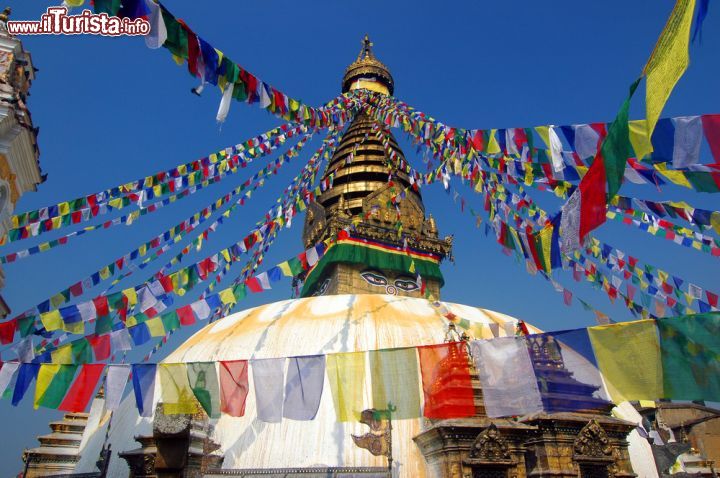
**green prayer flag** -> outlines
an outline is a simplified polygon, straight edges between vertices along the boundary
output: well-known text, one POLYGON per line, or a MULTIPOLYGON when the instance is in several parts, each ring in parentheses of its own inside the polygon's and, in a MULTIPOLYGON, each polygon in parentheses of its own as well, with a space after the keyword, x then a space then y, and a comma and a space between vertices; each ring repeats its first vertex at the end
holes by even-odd
POLYGON ((111 16, 117 16, 121 6, 121 0, 94 0, 95 12, 96 14, 105 13, 111 16))
POLYGON ((676 400, 697 400, 720 401, 720 312, 709 313, 662 319, 657 320, 659 333, 665 398, 676 400))
POLYGON ((188 36, 186 31, 181 24, 177 21, 175 17, 163 7, 161 7, 162 16, 167 32, 167 37, 163 45, 166 48, 174 55, 181 58, 188 58, 188 36))
POLYGON ((180 322, 178 317, 177 312, 174 311, 169 313, 163 314, 161 317, 162 322, 166 333, 176 330, 180 328, 180 322))
POLYGON ((196 398, 210 418, 218 418, 220 415, 220 397, 219 384, 214 362, 195 362, 187 364, 187 371, 189 384, 196 398))
POLYGON ((76 364, 92 363, 93 359, 92 350, 86 337, 72 342, 71 346, 73 361, 76 364))
POLYGON ((112 330, 113 321, 111 315, 106 316, 97 318, 95 324, 95 335, 103 335, 111 332, 112 330))
POLYGON ((42 364, 37 378, 35 402, 35 407, 41 406, 54 409, 57 409, 65 396, 72 383, 78 365, 52 364, 42 364))
POLYGON ((391 417, 401 419, 417 418, 421 416, 420 391, 417 355, 415 347, 397 349, 370 351, 369 353, 372 388, 373 409, 386 410, 389 403, 394 408, 391 417))
POLYGON ((629 95, 623 103, 616 117, 609 127, 607 136, 602 143, 601 148, 601 155, 604 162, 607 182, 608 187, 607 192, 608 201, 615 196, 620 188, 624 174, 626 165, 628 158, 632 156, 634 151, 630 140, 630 133, 628 123, 628 114, 630 101, 638 86, 641 79, 640 77, 631 85, 629 95))

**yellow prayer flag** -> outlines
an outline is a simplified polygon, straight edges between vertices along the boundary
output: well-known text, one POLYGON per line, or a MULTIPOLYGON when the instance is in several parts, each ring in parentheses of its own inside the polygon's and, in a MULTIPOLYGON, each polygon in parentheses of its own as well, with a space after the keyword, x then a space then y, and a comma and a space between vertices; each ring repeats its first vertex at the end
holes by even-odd
POLYGON ((148 320, 145 323, 147 326, 150 333, 151 337, 161 337, 165 336, 166 332, 162 321, 159 316, 148 320))
POLYGON ((277 266, 282 270, 284 276, 289 277, 293 277, 293 275, 289 265, 289 261, 286 261, 281 263, 277 266))
POLYGON ((624 401, 663 398, 663 377, 658 336, 655 321, 650 320, 639 321, 592 327, 587 329, 597 361, 612 400, 616 404, 624 401))
POLYGON ((34 408, 37 409, 43 396, 49 387, 53 379, 60 369, 60 365, 54 363, 52 364, 41 364, 37 376, 34 400, 34 408))
POLYGON ((81 321, 70 323, 64 323, 63 330, 70 333, 78 335, 84 335, 85 329, 85 322, 81 320, 81 321))
POLYGON ((63 202, 58 204, 58 211, 60 215, 65 215, 69 213, 70 211, 70 207, 69 202, 63 202))
POLYGON ((52 351, 51 352, 51 360, 53 364, 72 364, 74 361, 72 351, 72 344, 66 344, 52 351))
POLYGON ((52 310, 52 311, 40 314, 40 318, 43 325, 45 329, 49 332, 63 328, 63 321, 59 310, 52 310))
POLYGON ((104 266, 99 272, 99 276, 104 280, 109 278, 111 274, 108 266, 104 266))
POLYGON ((501 152, 499 144, 496 137, 497 135, 497 130, 493 128, 490 132, 487 146, 485 151, 489 154, 496 154, 501 152))
POLYGON ((134 288, 129 288, 122 291, 123 295, 128 299, 128 306, 132 306, 136 304, 137 302, 137 296, 136 292, 134 288))
POLYGON ((166 364, 162 363, 158 365, 158 372, 160 380, 161 392, 160 401, 163 405, 163 410, 165 414, 192 414, 197 413, 199 407, 189 383, 187 373, 187 366, 181 363, 171 364, 166 364))
POLYGON ((547 148, 551 148, 551 146, 549 134, 549 126, 537 126, 539 127, 535 127, 535 129, 538 134, 543 140, 547 148))
POLYGON ((365 352, 351 352, 347 353, 330 354, 326 356, 326 370, 332 394, 337 418, 339 422, 357 421, 364 407, 363 399, 365 379, 365 352))
POLYGON ((695 0, 677 0, 668 20, 645 67, 643 72, 646 76, 646 102, 647 136, 651 137, 662 110, 674 87, 689 65, 689 40, 695 4, 695 0))
POLYGON ((690 182, 687 179, 684 173, 685 172, 673 170, 671 171, 660 168, 659 169, 656 164, 656 169, 664 176, 673 183, 690 189, 694 189, 690 182))
POLYGON ((653 151, 653 149, 647 127, 647 120, 633 120, 628 122, 630 140, 637 160, 641 160, 653 151))
POLYGON ((238 303, 235 297, 231 288, 228 288, 221 291, 220 291, 218 295, 222 303, 226 305, 238 303))
POLYGON ((390 403, 397 409, 393 413, 393 417, 399 419, 416 418, 421 416, 419 375, 416 348, 401 348, 395 349, 371 351, 369 355, 371 375, 373 408, 385 411, 390 403))

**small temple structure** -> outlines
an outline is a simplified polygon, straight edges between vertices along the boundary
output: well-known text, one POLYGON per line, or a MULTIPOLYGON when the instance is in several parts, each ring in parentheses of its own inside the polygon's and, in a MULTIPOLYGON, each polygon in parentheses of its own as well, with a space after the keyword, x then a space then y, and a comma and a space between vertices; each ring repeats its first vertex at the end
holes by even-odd
MULTIPOLYGON (((11 218, 17 202, 24 193, 36 190, 37 185, 44 181, 39 162, 39 149, 37 143, 38 128, 34 127, 27 103, 32 83, 35 78, 35 70, 30 53, 24 49, 21 41, 8 33, 6 22, 10 13, 10 8, 6 8, 0 15, 0 236, 4 236, 12 227, 11 218)), ((11 311, 0 295, 0 318, 5 317, 11 311)), ((4 285, 4 274, 0 268, 0 290, 4 285)))
MULTIPOLYGON (((653 464, 642 454, 647 441, 635 433, 636 424, 611 415, 613 405, 599 394, 600 385, 584 382, 567 370, 557 344, 547 338, 530 341, 530 356, 539 375, 542 400, 557 410, 567 403, 567 411, 506 418, 488 418, 474 362, 471 366, 475 414, 469 418, 436 420, 421 418, 387 420, 373 413, 380 405, 365 397, 365 409, 356 422, 338 422, 331 393, 324 393, 316 417, 310 421, 283 420, 275 424, 259 421, 252 393, 248 395, 245 416, 211 419, 201 410, 191 415, 165 415, 159 403, 153 417, 139 417, 132 395, 114 413, 104 410, 102 395, 95 400, 89 416, 74 414, 53 425, 53 434, 40 438, 41 447, 27 451, 28 477, 60 475, 147 478, 194 477, 265 477, 542 478, 657 478, 653 464), (73 447, 60 466, 51 466, 52 458, 64 447, 73 447), (631 456, 628 440, 634 441, 638 456, 631 456)), ((426 293, 439 299, 444 281, 438 264, 452 255, 452 238, 440 236, 435 220, 426 211, 415 180, 397 166, 405 158, 393 135, 361 111, 347 128, 322 177, 333 183, 308 210, 303 233, 305 247, 333 238, 323 257, 305 275, 301 298, 278 302, 235 313, 203 328, 167 357, 169 363, 282 357, 362 351, 469 340, 425 298, 426 293)), ((367 36, 358 57, 347 69, 342 81, 343 92, 363 88, 391 96, 395 84, 389 69, 375 57, 367 36)), ((501 313, 460 304, 444 303, 450 312, 505 335, 514 335, 519 321, 501 313)), ((449 392, 438 408, 454 406, 458 376, 451 374, 433 385, 449 392)), ((451 354, 447 359, 450 368, 467 369, 466 359, 451 354)), ((528 324, 530 332, 540 332, 528 324)))

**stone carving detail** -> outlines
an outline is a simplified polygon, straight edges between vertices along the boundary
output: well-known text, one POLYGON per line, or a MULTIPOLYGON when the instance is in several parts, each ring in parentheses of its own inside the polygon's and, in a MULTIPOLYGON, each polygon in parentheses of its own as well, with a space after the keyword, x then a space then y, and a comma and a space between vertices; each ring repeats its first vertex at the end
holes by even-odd
POLYGON ((489 427, 481 432, 474 441, 470 454, 470 458, 475 459, 480 459, 490 461, 505 461, 511 459, 507 442, 501 436, 495 424, 491 423, 489 427))
POLYGON ((574 443, 574 450, 575 454, 587 457, 604 458, 613 456, 613 448, 605 431, 596 420, 592 420, 583 427, 574 443))

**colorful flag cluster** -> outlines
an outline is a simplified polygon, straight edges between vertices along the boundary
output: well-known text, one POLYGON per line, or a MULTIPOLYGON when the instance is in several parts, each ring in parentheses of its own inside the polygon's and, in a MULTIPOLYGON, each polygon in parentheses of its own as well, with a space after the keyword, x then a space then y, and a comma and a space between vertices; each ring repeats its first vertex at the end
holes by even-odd
MULTIPOLYGON (((489 417, 519 416, 541 411, 553 412, 598 409, 630 400, 720 400, 720 312, 654 320, 646 320, 556 332, 513 336, 403 348, 294 357, 211 362, 132 364, 132 382, 137 407, 143 417, 152 415, 155 401, 163 404, 165 414, 193 414, 202 409, 211 417, 243 415, 252 377, 258 420, 273 423, 285 419, 312 420, 316 415, 325 386, 329 387, 338 421, 356 421, 365 408, 394 406, 394 418, 456 418, 474 416, 476 408, 471 380, 471 359, 479 375, 485 410, 489 417), (557 382, 558 370, 566 372, 569 379, 557 382)), ((131 368, 127 365, 79 364, 46 364, 9 362, 0 369, 0 390, 17 404, 35 379, 35 405, 70 411, 84 411, 107 366, 105 397, 110 410, 118 406, 131 368)))
POLYGON ((218 121, 223 122, 228 113, 231 100, 243 101, 249 104, 257 104, 273 114, 286 120, 309 125, 313 127, 323 127, 345 123, 344 111, 332 107, 338 104, 345 105, 351 100, 348 96, 339 97, 330 105, 318 108, 310 107, 298 100, 290 97, 256 77, 231 60, 221 51, 215 48, 189 28, 185 22, 177 18, 156 0, 124 0, 121 5, 117 0, 94 0, 94 12, 131 19, 148 18, 152 30, 146 37, 146 45, 153 49, 163 47, 170 51, 175 61, 180 65, 187 63, 189 73, 200 80, 200 85, 192 90, 196 94, 200 95, 207 84, 219 87, 224 92, 218 113, 218 121))

